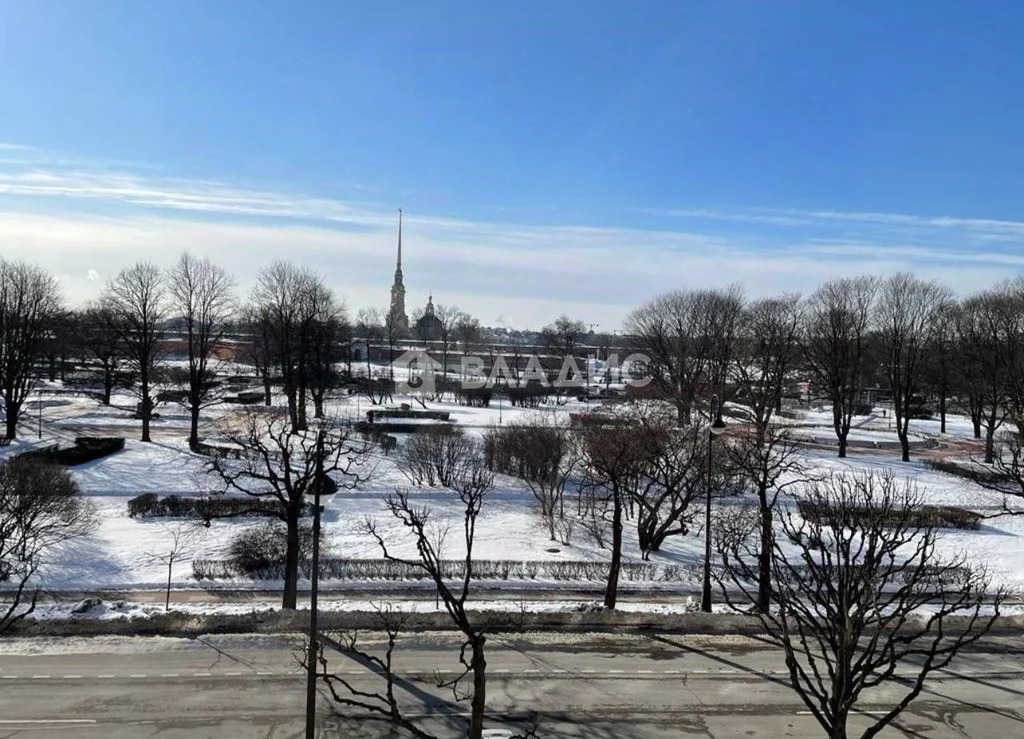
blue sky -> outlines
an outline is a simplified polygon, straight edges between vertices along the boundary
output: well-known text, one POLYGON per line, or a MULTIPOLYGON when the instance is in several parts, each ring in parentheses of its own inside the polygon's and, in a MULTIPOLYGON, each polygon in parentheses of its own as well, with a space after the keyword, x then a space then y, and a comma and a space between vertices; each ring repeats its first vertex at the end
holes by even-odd
POLYGON ((94 296, 115 270, 141 257, 168 264, 182 248, 214 257, 236 272, 244 289, 260 266, 280 257, 308 262, 322 271, 353 308, 385 302, 392 269, 395 209, 405 208, 409 302, 457 302, 489 323, 538 326, 564 311, 613 329, 630 307, 664 289, 741 281, 753 295, 784 289, 808 291, 831 275, 909 269, 947 281, 963 294, 1024 268, 1024 54, 1024 7, 1019 3, 890 2, 374 3, 322 2, 67 2, 6 3, 0 23, 0 255, 31 259, 59 272, 72 303, 94 296))

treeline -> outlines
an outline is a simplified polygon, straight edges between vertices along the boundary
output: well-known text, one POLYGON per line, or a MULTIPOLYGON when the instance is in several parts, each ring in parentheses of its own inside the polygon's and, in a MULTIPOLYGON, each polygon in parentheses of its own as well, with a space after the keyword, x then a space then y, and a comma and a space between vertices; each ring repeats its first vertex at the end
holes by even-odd
POLYGON ((631 345, 651 359, 644 372, 651 381, 648 392, 673 404, 680 424, 689 424, 695 411, 706 407, 711 395, 743 404, 760 435, 788 397, 800 397, 800 383, 806 383, 810 398, 828 403, 841 457, 845 456, 853 415, 869 406, 872 390, 891 398, 895 426, 906 461, 909 457, 909 420, 936 410, 944 433, 948 409, 955 408, 970 415, 976 438, 984 437, 986 462, 993 462, 995 433, 1009 420, 1020 428, 1024 417, 1024 278, 1004 282, 959 300, 947 286, 902 273, 884 278, 866 276, 828 281, 807 297, 789 294, 746 301, 740 288, 675 291, 656 297, 631 313, 625 323, 631 345))

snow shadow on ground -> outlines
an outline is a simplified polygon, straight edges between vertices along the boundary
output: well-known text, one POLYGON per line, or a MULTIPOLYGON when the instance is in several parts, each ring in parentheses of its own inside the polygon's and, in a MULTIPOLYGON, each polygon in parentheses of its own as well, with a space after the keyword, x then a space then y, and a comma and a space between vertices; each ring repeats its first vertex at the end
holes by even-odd
POLYGON ((123 581, 126 574, 124 565, 111 556, 109 548, 101 538, 94 536, 89 536, 60 544, 55 550, 56 555, 44 569, 47 585, 59 587, 66 584, 104 584, 123 581))

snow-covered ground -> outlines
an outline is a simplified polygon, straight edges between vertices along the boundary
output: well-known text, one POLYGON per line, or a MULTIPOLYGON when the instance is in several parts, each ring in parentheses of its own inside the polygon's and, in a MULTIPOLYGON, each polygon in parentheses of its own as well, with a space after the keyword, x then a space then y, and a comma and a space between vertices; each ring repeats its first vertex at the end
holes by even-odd
MULTIPOLYGON (((208 470, 207 459, 189 452, 180 429, 174 434, 154 427, 155 443, 144 444, 130 437, 123 451, 71 470, 81 489, 95 504, 100 526, 88 537, 65 544, 42 574, 42 585, 57 589, 159 588, 166 582, 167 571, 159 556, 166 553, 179 522, 167 519, 135 520, 127 516, 127 500, 144 492, 185 494, 219 489, 219 482, 208 470)), ((475 557, 482 559, 531 560, 606 560, 608 555, 580 530, 575 531, 570 547, 551 541, 533 511, 532 496, 522 483, 502 476, 478 523, 475 557)), ((382 496, 409 483, 394 466, 393 458, 378 456, 372 481, 359 490, 339 492, 327 502, 323 526, 334 555, 350 558, 378 558, 381 551, 365 531, 366 518, 376 519, 396 554, 412 556, 415 548, 401 525, 386 513, 382 496)), ((903 463, 890 456, 852 452, 848 460, 839 460, 827 451, 803 451, 808 465, 818 471, 887 468, 916 481, 928 502, 993 511, 999 498, 967 481, 928 469, 920 462, 903 463)), ((941 542, 942 553, 963 552, 988 568, 995 582, 1024 593, 1024 517, 987 519, 979 530, 945 532, 941 542)), ((118 397, 118 407, 107 409, 86 398, 53 398, 54 403, 43 408, 44 441, 26 438, 0 449, 0 457, 67 435, 60 429, 93 423, 107 427, 130 415, 130 398, 118 397)), ((552 405, 530 410, 509 407, 469 408, 455 404, 428 403, 430 410, 450 410, 452 420, 477 435, 493 425, 511 423, 535 413, 563 419, 568 413, 585 410, 588 405, 576 401, 564 406, 552 405)), ((197 586, 192 577, 192 558, 221 558, 231 538, 244 528, 258 523, 253 519, 223 520, 198 530, 188 550, 175 565, 172 577, 175 587, 197 586)), ((412 489, 417 502, 431 508, 435 521, 452 523, 444 555, 448 558, 461 558, 461 511, 454 495, 447 491, 412 489)), ((670 538, 651 561, 664 564, 700 564, 705 544, 699 525, 692 533, 670 538)), ((330 411, 361 418, 373 405, 354 396, 331 400, 330 411)), ((627 524, 624 555, 631 560, 641 559, 634 530, 627 524)), ((855 433, 869 439, 883 432, 885 420, 877 418, 855 433)), ((970 435, 969 421, 951 416, 952 433, 970 435)), ((166 419, 185 427, 184 411, 167 414, 166 419)), ((226 409, 205 416, 206 421, 233 410, 226 409)), ((817 422, 816 418, 806 417, 800 423, 817 422)))

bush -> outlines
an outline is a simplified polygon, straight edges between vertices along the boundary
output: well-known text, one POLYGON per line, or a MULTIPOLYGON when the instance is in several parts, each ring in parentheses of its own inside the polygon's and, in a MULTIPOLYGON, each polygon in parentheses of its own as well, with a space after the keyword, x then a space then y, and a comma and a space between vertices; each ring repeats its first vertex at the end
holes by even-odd
MULTIPOLYGON (((283 579, 287 544, 287 530, 282 521, 269 521, 257 526, 246 529, 232 539, 228 548, 228 565, 234 572, 260 579, 283 579)), ((312 556, 312 525, 304 524, 299 527, 299 561, 304 567, 307 575, 312 556)), ((321 529, 321 554, 329 556, 329 546, 325 539, 325 531, 321 529)))
MULTIPOLYGON (((226 560, 194 560, 193 575, 200 580, 232 579, 236 576, 276 581, 284 577, 283 530, 268 524, 241 533, 230 545, 230 558, 226 560)), ((488 560, 473 561, 474 580, 525 580, 584 581, 603 582, 608 578, 608 562, 580 560, 548 561, 488 560)), ((325 580, 358 581, 412 581, 428 579, 428 575, 419 567, 383 559, 350 559, 323 557, 320 564, 320 577, 325 580)), ((623 562, 621 576, 625 582, 673 582, 699 579, 699 567, 684 565, 663 565, 646 562, 623 562)), ((461 579, 465 573, 465 560, 443 560, 442 569, 448 579, 461 579)), ((311 537, 307 528, 300 555, 300 574, 306 578, 310 573, 310 554, 311 537)))
POLYGON ((983 485, 999 485, 1010 480, 1007 476, 995 471, 966 466, 949 460, 939 459, 926 460, 926 465, 932 469, 976 482, 983 485))
MULTIPOLYGON (((911 511, 911 523, 916 526, 936 528, 950 528, 974 530, 979 529, 982 515, 965 509, 952 506, 940 506, 922 505, 911 511)), ((806 501, 799 501, 798 506, 801 516, 806 520, 819 523, 826 523, 834 518, 827 507, 811 504, 806 501)), ((869 517, 881 515, 880 511, 863 508, 847 509, 847 513, 870 523, 869 517)), ((905 511, 896 510, 889 512, 893 523, 904 521, 905 511)))
POLYGON ((396 464, 398 468, 414 485, 432 487, 438 484, 449 488, 479 452, 477 443, 465 435, 461 429, 451 426, 437 426, 409 438, 405 444, 401 456, 396 464))
POLYGON ((55 446, 25 452, 19 455, 19 458, 29 459, 44 463, 68 466, 74 466, 93 461, 117 452, 123 450, 125 442, 124 437, 77 437, 74 446, 62 448, 55 446))
MULTIPOLYGON (((218 495, 194 496, 169 495, 162 498, 153 493, 145 493, 128 501, 128 513, 131 518, 192 518, 208 521, 219 518, 250 516, 263 517, 275 517, 280 513, 281 505, 276 499, 245 497, 226 497, 218 495)), ((306 502, 301 513, 302 517, 312 517, 312 502, 306 502)), ((330 483, 336 490, 336 484, 332 479, 330 483)))

